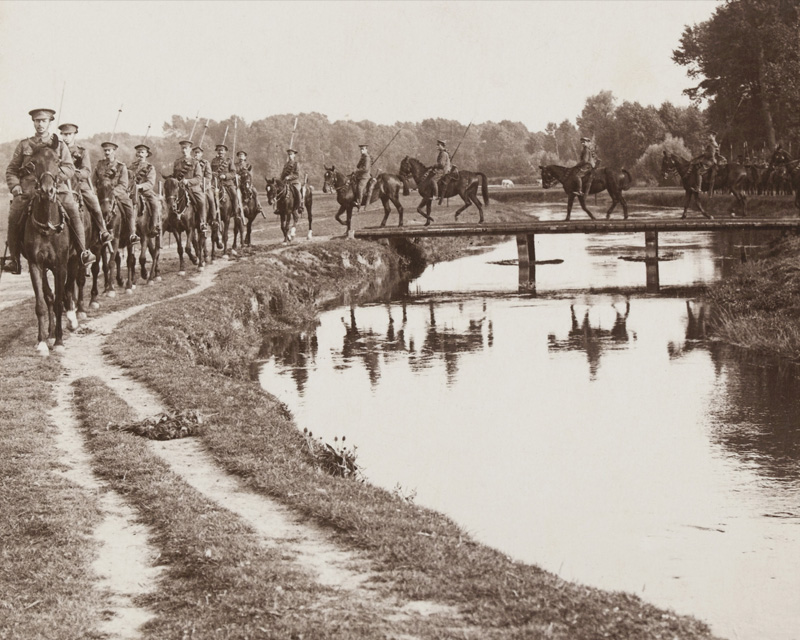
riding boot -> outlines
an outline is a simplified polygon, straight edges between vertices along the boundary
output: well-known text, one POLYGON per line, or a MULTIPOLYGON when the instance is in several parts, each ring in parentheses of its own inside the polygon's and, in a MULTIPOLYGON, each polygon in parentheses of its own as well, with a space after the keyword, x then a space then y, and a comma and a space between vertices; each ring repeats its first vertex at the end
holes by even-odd
POLYGON ((299 215, 304 215, 304 204, 303 199, 302 188, 294 187, 298 203, 296 209, 299 215))
POLYGON ((449 184, 449 180, 445 177, 442 181, 438 203, 440 205, 442 205, 445 198, 445 194, 447 193, 447 188, 449 184))
POLYGON ((367 185, 367 190, 365 200, 365 206, 368 206, 370 204, 371 198, 376 182, 376 178, 370 178, 367 185))
POLYGON ((72 233, 72 238, 78 250, 82 264, 85 268, 97 260, 94 255, 86 249, 85 239, 86 235, 82 217, 79 212, 76 205, 69 206, 64 202, 64 206, 70 221, 69 227, 72 233))
POLYGON ((23 238, 25 216, 22 214, 29 201, 20 196, 16 196, 12 202, 8 220, 7 239, 6 243, 10 254, 2 266, 3 271, 16 275, 21 275, 21 261, 20 257, 22 240, 23 238))
MULTIPOLYGON (((434 178, 431 182, 432 190, 431 199, 432 201, 437 199, 439 195, 438 181, 434 178)), ((441 200, 440 203, 441 205, 441 200)))

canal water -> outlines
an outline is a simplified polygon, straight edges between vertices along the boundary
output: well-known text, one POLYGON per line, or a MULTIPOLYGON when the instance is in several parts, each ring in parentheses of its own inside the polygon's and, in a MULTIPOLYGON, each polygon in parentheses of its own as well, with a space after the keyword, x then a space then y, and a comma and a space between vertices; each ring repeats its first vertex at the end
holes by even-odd
MULTIPOLYGON (((705 620, 719 636, 748 640, 800 639, 800 376, 793 366, 748 357, 706 338, 706 311, 695 288, 720 278, 740 256, 740 244, 757 244, 758 238, 706 233, 660 234, 662 293, 645 294, 645 263, 629 260, 643 255, 644 234, 538 236, 537 259, 564 261, 537 267, 537 295, 517 294, 516 246, 513 240, 485 253, 428 268, 420 277, 389 292, 379 301, 324 312, 314 332, 266 338, 258 368, 260 383, 290 406, 298 425, 329 441, 344 435, 354 445, 368 481, 448 514, 476 539, 569 580, 637 594, 648 602, 705 620)), ((533 206, 536 216, 564 215, 533 206)))

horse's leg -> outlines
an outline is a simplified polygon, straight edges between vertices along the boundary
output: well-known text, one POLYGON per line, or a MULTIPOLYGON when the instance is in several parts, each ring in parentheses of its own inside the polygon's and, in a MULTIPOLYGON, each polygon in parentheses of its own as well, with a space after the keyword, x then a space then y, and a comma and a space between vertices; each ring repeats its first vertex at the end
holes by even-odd
POLYGON ((348 239, 352 239, 354 237, 352 229, 352 214, 354 203, 347 207, 347 227, 346 236, 348 239))
POLYGON ((426 206, 426 213, 425 211, 426 222, 424 226, 428 226, 434 221, 431 215, 432 199, 428 199, 426 206))
POLYGON ((43 318, 46 317, 47 321, 47 329, 43 336, 43 340, 48 348, 54 346, 55 342, 55 329, 56 325, 54 311, 54 295, 47 276, 47 269, 42 266, 41 271, 43 299, 43 318))
POLYGON ((345 212, 346 211, 346 207, 343 203, 335 215, 335 219, 342 225, 348 225, 348 222, 343 221, 341 218, 341 214, 345 212))
POLYGON ((569 221, 571 217, 571 213, 575 197, 575 194, 571 192, 568 193, 567 214, 565 220, 569 221))
POLYGON ((242 240, 242 246, 251 246, 251 241, 252 225, 255 219, 249 219, 247 224, 245 237, 242 240))
POLYGON ((184 249, 182 241, 182 233, 179 231, 174 231, 172 236, 176 239, 177 251, 179 258, 179 267, 178 276, 185 276, 185 270, 184 249))
POLYGON ((398 226, 404 226, 404 219, 403 221, 404 214, 404 209, 398 195, 399 191, 399 187, 391 197, 390 195, 390 200, 394 205, 397 210, 399 218, 398 226))
MULTIPOLYGON (((135 286, 136 272, 136 260, 135 249, 128 243, 126 250, 126 279, 125 286, 126 294, 132 294, 135 286)), ((143 244, 146 241, 142 240, 143 244)))
POLYGON ((313 223, 312 204, 314 203, 310 200, 305 203, 305 208, 307 216, 308 226, 307 236, 307 240, 311 240, 313 236, 312 227, 313 223))
POLYGON ((606 219, 610 219, 612 213, 616 207, 618 203, 618 199, 615 193, 609 192, 611 196, 612 200, 611 204, 606 214, 606 219))
POLYGON ((116 269, 116 281, 118 286, 122 287, 124 284, 122 277, 122 268, 121 270, 122 258, 121 253, 118 248, 116 252, 115 251, 114 261, 116 269))
POLYGON ((63 351, 63 335, 62 316, 64 308, 65 290, 65 286, 67 278, 67 265, 62 263, 57 265, 53 271, 55 292, 54 290, 54 298, 51 303, 52 312, 55 318, 55 336, 54 351, 60 352, 63 351))
POLYGON ((100 261, 104 259, 102 249, 101 254, 91 267, 92 279, 92 283, 90 303, 90 308, 96 309, 99 308, 98 296, 99 292, 98 285, 98 280, 100 268, 100 261))
POLYGON ((385 227, 388 219, 390 215, 391 211, 389 204, 389 197, 382 193, 380 195, 380 199, 382 203, 384 210, 384 216, 380 224, 380 227, 385 227))
POLYGON ((588 214, 590 218, 594 220, 595 216, 592 213, 588 208, 586 204, 586 197, 582 192, 581 195, 577 196, 582 209, 588 214))

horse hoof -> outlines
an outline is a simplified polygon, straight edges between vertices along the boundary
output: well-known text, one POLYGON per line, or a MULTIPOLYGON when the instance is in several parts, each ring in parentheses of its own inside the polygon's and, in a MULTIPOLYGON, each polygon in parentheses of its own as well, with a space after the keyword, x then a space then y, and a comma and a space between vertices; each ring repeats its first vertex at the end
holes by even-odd
POLYGON ((65 348, 63 344, 61 344, 53 347, 53 352, 57 354, 62 354, 65 352, 65 348))
POLYGON ((353 230, 349 230, 347 233, 347 238, 350 239, 355 239, 354 231, 353 230))
POLYGON ((90 304, 90 308, 93 309, 98 309, 100 308, 100 304, 98 302, 94 301, 93 300, 90 304))
POLYGON ((51 348, 54 346, 55 342, 55 338, 48 338, 46 341, 47 346, 50 348, 51 348))
POLYGON ((82 312, 78 312, 77 317, 80 322, 80 320, 84 320, 88 317, 86 313, 81 311, 82 312))
POLYGON ((148 287, 149 286, 153 286, 155 285, 155 281, 151 280, 147 282, 148 287))
POLYGON ((203 271, 205 270, 205 266, 204 265, 200 265, 198 268, 199 271, 203 271))
POLYGON ((230 252, 231 255, 235 257, 239 256, 238 255, 237 251, 233 249, 231 249, 230 252))
POLYGON ((187 273, 183 270, 182 270, 178 272, 179 277, 180 276, 185 276, 186 274, 187 273))
POLYGON ((309 230, 306 237, 308 239, 306 240, 311 240, 313 236, 312 231, 313 230, 309 230))
POLYGON ((45 357, 49 355, 49 348, 46 342, 40 342, 35 346, 35 351, 41 356, 45 357))
POLYGON ((131 284, 131 287, 129 287, 133 290, 135 290, 137 286, 136 284, 131 284))
POLYGON ((228 254, 224 254, 220 257, 222 257, 222 259, 226 260, 226 261, 230 259, 229 255, 228 254))
POLYGON ((125 289, 125 293, 128 295, 132 295, 133 293, 133 289, 131 288, 127 289, 125 289))
POLYGON ((66 315, 68 323, 68 328, 73 331, 78 328, 78 323, 76 313, 74 310, 68 310, 65 315, 66 315))
POLYGON ((160 276, 156 276, 155 279, 156 282, 162 282, 162 277, 160 276))
POLYGON ((116 292, 114 291, 110 291, 105 295, 110 298, 115 298, 116 296, 116 292))

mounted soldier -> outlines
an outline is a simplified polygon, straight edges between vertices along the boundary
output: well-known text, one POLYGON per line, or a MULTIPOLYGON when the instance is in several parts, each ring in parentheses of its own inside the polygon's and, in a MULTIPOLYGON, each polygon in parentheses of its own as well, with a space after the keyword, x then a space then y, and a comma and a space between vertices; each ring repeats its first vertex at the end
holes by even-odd
POLYGON ((193 144, 189 139, 179 142, 183 156, 173 162, 173 176, 180 181, 187 190, 190 199, 194 208, 198 213, 203 229, 206 223, 207 209, 206 199, 203 187, 204 168, 196 162, 192 155, 193 144))
POLYGON ((82 264, 86 266, 96 261, 94 255, 86 249, 86 238, 83 220, 69 185, 69 181, 75 175, 75 166, 67 145, 54 134, 49 133, 50 124, 54 119, 55 111, 51 109, 36 109, 29 112, 35 128, 35 135, 18 143, 6 171, 6 181, 13 198, 9 212, 7 235, 7 242, 10 258, 3 266, 4 270, 17 275, 21 273, 20 255, 22 248, 25 216, 31 205, 31 200, 36 188, 35 178, 30 174, 28 163, 36 150, 46 145, 54 148, 59 158, 59 173, 57 185, 57 196, 67 215, 72 239, 78 250, 82 264))
POLYGON ((223 246, 218 235, 220 224, 219 210, 215 198, 215 193, 213 183, 213 174, 210 162, 203 159, 204 149, 198 145, 192 148, 194 158, 202 172, 202 189, 205 194, 207 206, 207 218, 203 219, 211 223, 213 232, 212 238, 215 238, 215 243, 218 250, 222 250, 223 246))
POLYGON ((92 171, 90 158, 84 147, 78 146, 75 142, 75 137, 78 132, 78 125, 66 123, 58 127, 61 134, 62 141, 66 144, 72 156, 76 171, 72 182, 73 190, 80 200, 78 204, 82 203, 88 210, 98 232, 101 243, 110 242, 111 236, 107 229, 97 196, 91 183, 92 171))
MULTIPOLYGON (((436 162, 434 166, 430 168, 426 174, 430 178, 432 190, 431 199, 434 200, 438 198, 440 193, 439 184, 439 180, 446 175, 452 170, 452 165, 449 153, 446 148, 446 141, 439 139, 437 145, 438 152, 436 162)), ((439 197, 439 203, 443 200, 439 197)))
POLYGON ((94 176, 95 184, 102 178, 108 179, 113 190, 114 197, 122 211, 123 219, 128 221, 130 232, 130 246, 140 242, 136 232, 136 215, 129 194, 128 168, 116 158, 117 143, 108 141, 101 144, 105 157, 99 161, 95 169, 94 176))
POLYGON ((719 153, 719 144, 716 139, 716 133, 710 130, 707 143, 703 152, 690 161, 689 169, 692 177, 691 181, 693 192, 700 194, 702 191, 702 181, 704 173, 709 172, 709 193, 712 193, 716 176, 716 171, 718 164, 726 164, 727 160, 719 153))
POLYGON ((237 160, 235 164, 236 172, 240 177, 240 187, 245 178, 246 173, 246 183, 250 187, 246 189, 241 189, 242 198, 246 202, 253 198, 256 208, 257 213, 263 214, 263 210, 258 198, 258 194, 255 188, 252 174, 253 168, 247 159, 247 154, 244 150, 237 151, 237 160))
POLYGON ((356 208, 360 210, 363 201, 364 206, 368 205, 374 181, 371 175, 372 159, 370 155, 366 143, 358 146, 361 154, 355 171, 352 180, 356 208))
POLYGON ((162 217, 160 201, 155 191, 157 176, 154 165, 146 159, 152 155, 150 148, 143 143, 135 146, 136 158, 129 167, 130 172, 133 177, 132 192, 132 198, 141 197, 145 204, 149 209, 152 217, 154 232, 158 235, 162 224, 162 217))
POLYGON ((578 196, 585 195, 590 191, 594 175, 594 171, 599 164, 599 159, 596 152, 596 146, 590 137, 581 137, 580 141, 582 145, 579 161, 572 170, 572 175, 577 184, 573 194, 578 196))
POLYGON ((299 166, 296 160, 296 150, 289 148, 287 151, 288 158, 282 170, 280 178, 284 182, 293 190, 295 203, 295 212, 299 215, 304 215, 303 195, 301 191, 302 187, 299 175, 299 166))
POLYGON ((770 169, 790 163, 792 160, 791 156, 782 146, 782 144, 778 144, 771 157, 768 165, 770 169))
POLYGON ((211 160, 211 166, 212 172, 217 179, 220 190, 224 192, 234 206, 237 201, 235 186, 235 178, 236 170, 233 160, 227 157, 228 147, 224 144, 219 144, 215 146, 216 157, 211 160))

